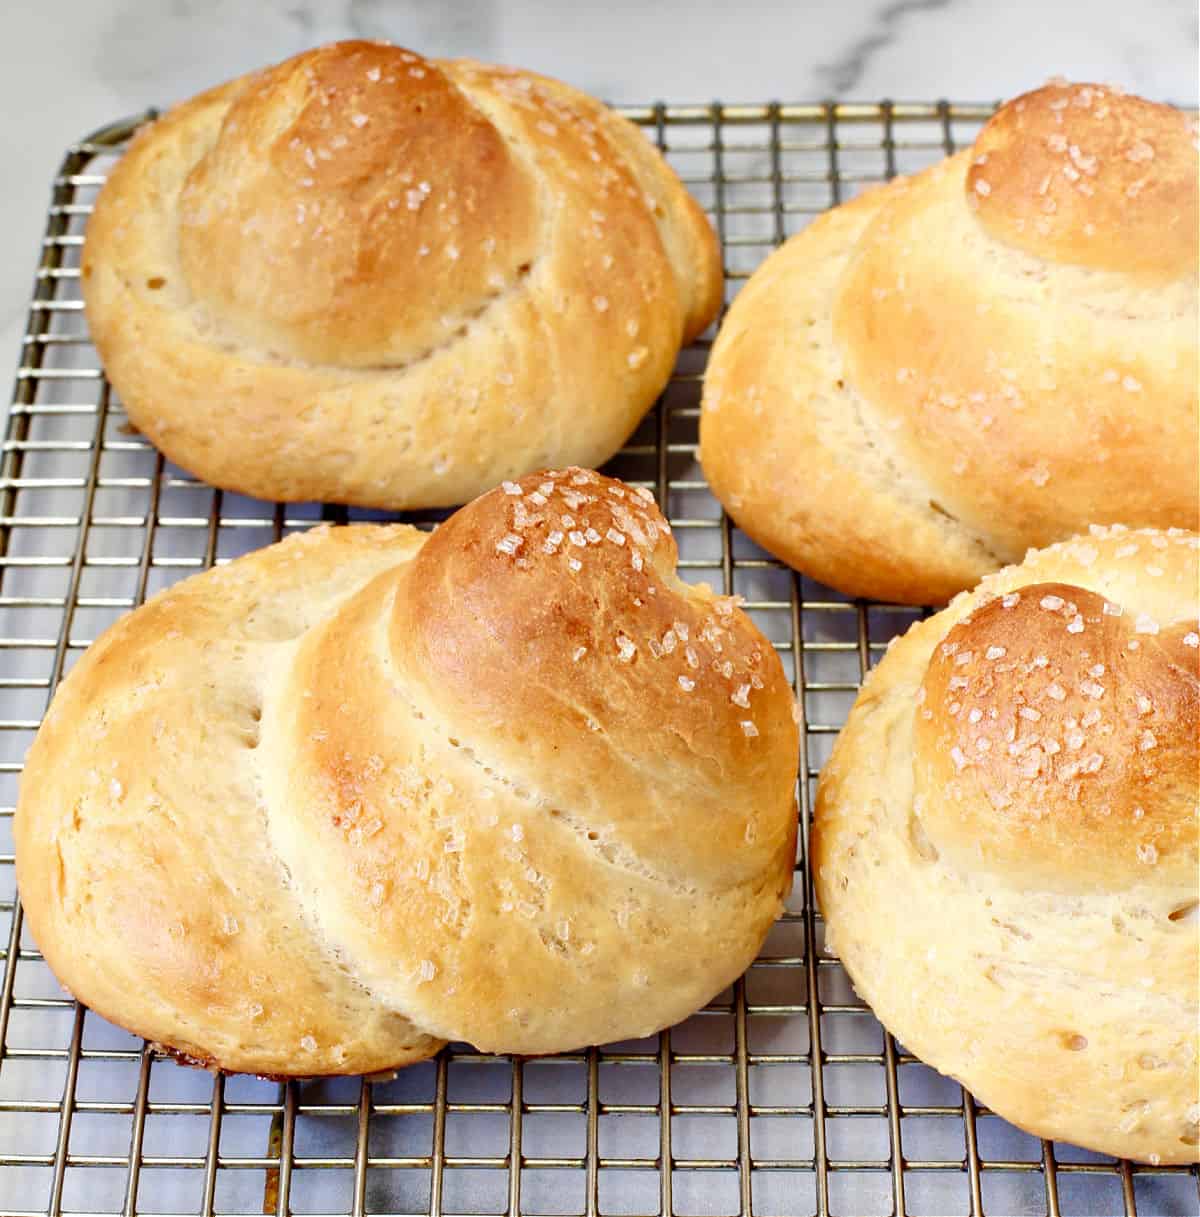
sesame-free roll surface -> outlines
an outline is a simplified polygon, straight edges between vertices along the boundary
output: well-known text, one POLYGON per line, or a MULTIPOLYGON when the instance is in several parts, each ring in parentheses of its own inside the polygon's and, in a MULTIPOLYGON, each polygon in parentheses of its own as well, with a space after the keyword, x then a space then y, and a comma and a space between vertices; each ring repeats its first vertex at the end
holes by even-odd
POLYGON ((703 213, 646 137, 626 120, 576 89, 533 73, 467 61, 434 60, 386 43, 354 41, 320 47, 192 98, 140 131, 95 200, 82 257, 82 284, 91 336, 131 420, 170 459, 214 485, 267 499, 329 501, 398 509, 459 505, 508 477, 553 464, 601 464, 620 447, 668 379, 680 346, 708 325, 719 305, 721 278, 716 239, 703 213))
POLYGON ((858 992, 910 1051, 964 1085, 994 1112, 1036 1135, 1153 1163, 1186 1163, 1200 1159, 1200 937, 1197 803, 1200 798, 1200 638, 1197 533, 1112 527, 1032 553, 908 631, 870 674, 820 779, 810 853, 830 950, 840 956, 858 992))
POLYGON ((713 490, 744 532, 798 569, 849 594, 913 604, 940 603, 1034 547, 1068 538, 1094 524, 1196 528, 1200 522, 1200 444, 1197 384, 1198 163, 1195 118, 1104 86, 1049 84, 1000 108, 968 148, 921 173, 866 193, 820 216, 767 259, 736 297, 721 327, 706 371, 700 429, 701 459, 713 490))
POLYGON ((586 470, 568 469, 504 483, 428 535, 406 526, 320 527, 174 586, 119 622, 88 650, 59 689, 27 760, 16 818, 17 872, 28 927, 61 982, 104 1016, 184 1056, 220 1069, 282 1075, 372 1072, 426 1057, 450 1039, 492 1051, 546 1053, 647 1034, 691 1014, 739 975, 752 960, 790 889, 796 830, 797 729, 791 692, 776 652, 733 601, 677 580, 675 540, 650 497, 586 470))

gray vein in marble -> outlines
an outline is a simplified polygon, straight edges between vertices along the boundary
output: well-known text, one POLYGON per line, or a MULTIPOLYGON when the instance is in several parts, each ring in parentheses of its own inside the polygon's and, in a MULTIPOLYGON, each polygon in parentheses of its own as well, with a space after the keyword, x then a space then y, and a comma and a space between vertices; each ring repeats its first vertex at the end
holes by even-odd
POLYGON ((814 73, 825 86, 827 93, 832 96, 844 95, 854 88, 867 72, 873 56, 892 42, 907 17, 914 13, 939 11, 948 8, 952 0, 893 0, 878 11, 872 28, 864 35, 850 44, 838 58, 828 63, 815 65, 814 73))

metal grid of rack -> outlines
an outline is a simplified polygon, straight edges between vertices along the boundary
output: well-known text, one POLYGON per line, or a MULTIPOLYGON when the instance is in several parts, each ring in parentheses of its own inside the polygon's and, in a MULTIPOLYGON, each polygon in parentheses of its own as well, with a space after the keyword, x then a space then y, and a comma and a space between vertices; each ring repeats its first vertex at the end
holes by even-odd
MULTIPOLYGON (((278 1083, 211 1076, 169 1062, 65 997, 24 930, 13 877, 11 819, 21 761, 57 681, 106 624, 173 580, 324 520, 383 518, 377 513, 263 503, 212 490, 170 465, 131 430, 89 344, 76 280, 85 222, 98 187, 139 120, 108 127, 69 149, 54 187, 0 469, 0 945, 0 1214, 114 1213, 663 1214, 1197 1214, 1200 1172, 1133 1165, 1023 1135, 905 1052, 855 996, 837 960, 823 951, 823 926, 811 900, 804 850, 815 778, 866 670, 918 613, 846 600, 779 565, 734 530, 707 489, 695 457, 700 378, 711 335, 684 352, 668 390, 609 470, 653 490, 676 530, 684 576, 739 593, 793 676, 802 705, 801 849, 790 906, 747 975, 689 1021, 654 1038, 550 1059, 497 1059, 457 1045, 391 1079, 278 1083)), ((723 243, 729 296, 773 247, 820 211, 871 184, 926 165, 971 138, 992 107, 943 103, 663 106, 631 109, 712 216, 723 243)))

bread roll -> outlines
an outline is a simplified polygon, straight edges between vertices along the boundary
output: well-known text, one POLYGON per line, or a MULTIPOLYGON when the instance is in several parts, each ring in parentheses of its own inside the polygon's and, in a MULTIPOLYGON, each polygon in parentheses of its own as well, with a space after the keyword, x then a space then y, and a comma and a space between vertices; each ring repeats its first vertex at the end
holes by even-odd
POLYGON ((1034 553, 908 631, 870 674, 820 779, 811 851, 813 875, 829 938, 860 994, 909 1050, 967 1087, 993 1111, 1034 1134, 1152 1163, 1187 1163, 1200 1159, 1198 801, 1200 709, 1197 534, 1111 528, 1034 553))
POLYGON ((172 460, 212 484, 267 499, 332 501, 397 509, 457 505, 509 478, 553 463, 601 464, 620 447, 666 382, 679 349, 714 318, 721 294, 720 260, 711 226, 662 158, 635 127, 583 93, 531 73, 463 61, 434 61, 382 43, 346 42, 319 48, 196 97, 141 131, 102 189, 89 225, 81 266, 90 333, 132 422, 172 460))
POLYGON ((714 490, 741 529, 796 568, 847 593, 903 603, 939 603, 1033 547, 1067 538, 1094 523, 1196 528, 1200 514, 1197 415, 1197 162, 1195 122, 1180 112, 1103 86, 1051 84, 1004 106, 985 126, 972 147, 909 179, 899 180, 823 215, 769 258, 737 297, 718 335, 706 375, 700 433, 703 466, 714 490))
POLYGON ((486 1051, 547 1053, 650 1033, 696 1010, 748 967, 781 906, 794 866, 797 735, 791 691, 774 648, 730 600, 676 579, 676 544, 651 498, 592 472, 565 469, 506 484, 463 509, 430 536, 406 526, 320 527, 176 585, 120 621, 89 649, 60 688, 27 759, 16 816, 17 874, 28 926, 63 985, 107 1018, 190 1059, 224 1070, 299 1076, 377 1071, 431 1055, 443 1040, 465 1040, 486 1051))

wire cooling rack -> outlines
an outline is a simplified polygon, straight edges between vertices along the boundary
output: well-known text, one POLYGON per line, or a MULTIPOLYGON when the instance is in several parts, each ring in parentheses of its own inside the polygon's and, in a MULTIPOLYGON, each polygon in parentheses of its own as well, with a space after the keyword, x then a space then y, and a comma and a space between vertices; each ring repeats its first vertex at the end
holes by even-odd
MULTIPOLYGON (((800 855, 789 909, 744 977, 689 1021, 654 1038, 550 1059, 487 1057, 459 1044, 391 1079, 280 1083, 219 1077, 175 1065, 65 997, 24 931, 14 889, 11 822, 20 763, 56 683, 94 637, 115 618, 174 580, 326 519, 382 519, 379 513, 274 505, 212 490, 170 465, 131 430, 89 344, 79 295, 78 262, 91 200, 140 118, 108 127, 69 149, 54 187, 0 466, 0 926, 7 927, 0 992, 0 1213, 607 1214, 1063 1214, 1196 1214, 1200 1205, 1196 1170, 1140 1167, 1023 1135, 904 1051, 859 1002, 837 960, 823 952, 823 924, 812 903, 804 853, 814 781, 865 672, 914 610, 849 601, 780 566, 733 529, 708 491, 695 458, 699 387, 710 336, 684 351, 671 384, 610 471, 653 490, 676 530, 684 576, 739 593, 793 675, 803 707, 800 855)), ((625 111, 652 135, 713 218, 722 240, 730 296, 772 247, 831 204, 896 173, 920 168, 972 138, 991 106, 888 104, 654 106, 625 111)))

